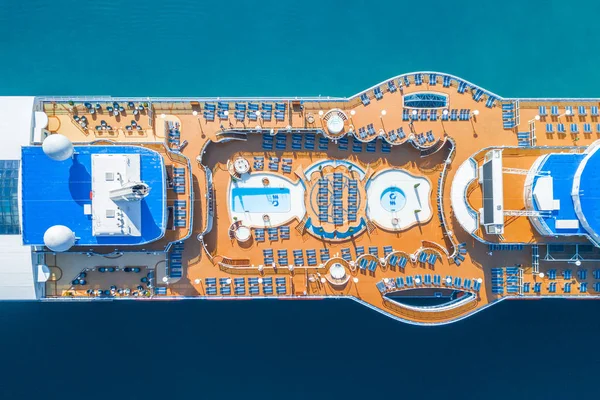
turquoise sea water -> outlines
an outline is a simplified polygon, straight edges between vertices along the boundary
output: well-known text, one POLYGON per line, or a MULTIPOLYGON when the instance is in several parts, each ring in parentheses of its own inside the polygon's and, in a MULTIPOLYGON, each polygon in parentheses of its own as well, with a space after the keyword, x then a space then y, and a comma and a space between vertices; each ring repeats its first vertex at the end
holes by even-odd
MULTIPOLYGON (((600 301, 507 301, 457 324, 435 328, 420 328, 398 323, 350 301, 235 301, 229 302, 199 302, 91 304, 4 303, 0 305, 0 343, 4 344, 0 369, 0 399, 111 399, 147 399, 234 398, 267 399, 367 398, 560 399, 597 396, 596 377, 600 361, 595 348, 599 327, 600 301)), ((318 95, 347 96, 394 75, 415 70, 436 70, 456 74, 503 96, 600 96, 598 3, 553 1, 432 1, 425 3, 389 1, 244 1, 214 2, 149 0, 141 2, 107 0, 101 2, 0 0, 0 95, 39 94, 97 94, 151 96, 318 95)))

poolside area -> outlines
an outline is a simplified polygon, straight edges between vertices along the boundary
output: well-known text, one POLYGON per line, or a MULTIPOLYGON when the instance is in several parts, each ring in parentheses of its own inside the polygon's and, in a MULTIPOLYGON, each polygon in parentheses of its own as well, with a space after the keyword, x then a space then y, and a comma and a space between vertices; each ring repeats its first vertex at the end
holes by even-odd
POLYGON ((249 227, 279 226, 294 219, 302 220, 305 214, 304 201, 304 187, 300 181, 293 182, 282 176, 271 173, 259 173, 255 174, 248 174, 238 181, 231 180, 229 210, 232 221, 239 221, 249 227))

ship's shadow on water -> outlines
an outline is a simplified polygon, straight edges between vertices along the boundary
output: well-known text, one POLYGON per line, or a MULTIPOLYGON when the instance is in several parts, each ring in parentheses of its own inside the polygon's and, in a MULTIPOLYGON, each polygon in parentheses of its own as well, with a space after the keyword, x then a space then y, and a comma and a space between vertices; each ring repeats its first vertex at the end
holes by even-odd
POLYGON ((563 399, 594 392, 598 360, 593 350, 600 323, 594 316, 600 314, 600 302, 548 300, 534 301, 505 301, 460 322, 439 327, 419 327, 395 321, 350 300, 296 301, 212 301, 186 300, 168 302, 44 303, 3 303, 0 318, 5 329, 0 330, 0 339, 5 343, 20 343, 5 347, 4 357, 15 362, 1 364, 3 383, 0 387, 1 398, 29 398, 31 365, 47 372, 36 377, 36 389, 48 400, 63 399, 66 393, 58 390, 47 390, 104 376, 107 365, 128 360, 144 361, 145 368, 129 368, 124 379, 118 374, 84 390, 86 399, 106 399, 117 393, 124 398, 185 398, 201 388, 204 397, 237 398, 248 395, 248 386, 259 383, 261 398, 323 399, 338 398, 368 398, 391 382, 402 389, 403 399, 447 398, 449 386, 469 387, 460 397, 468 399, 563 399), (148 382, 163 382, 166 370, 177 369, 180 382, 195 382, 195 386, 151 384, 152 390, 140 397, 140 387, 147 387, 148 382), (568 376, 570 385, 548 385, 548 376, 568 376), (74 366, 73 351, 80 357, 82 350, 89 361, 83 369, 74 366), (356 372, 377 369, 369 379, 359 379, 356 372), (228 373, 232 365, 248 365, 234 374, 228 373), (115 338, 114 331, 123 333, 115 338))

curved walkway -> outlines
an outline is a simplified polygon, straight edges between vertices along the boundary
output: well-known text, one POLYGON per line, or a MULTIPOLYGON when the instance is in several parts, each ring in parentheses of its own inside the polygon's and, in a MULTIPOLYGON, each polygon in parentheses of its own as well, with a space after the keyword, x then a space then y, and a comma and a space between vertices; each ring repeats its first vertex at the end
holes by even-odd
POLYGON ((466 196, 466 190, 470 183, 478 177, 477 165, 473 159, 469 158, 460 165, 454 177, 451 188, 451 202, 455 217, 459 222, 463 229, 469 233, 473 233, 477 228, 478 221, 476 212, 473 211, 467 203, 466 196))

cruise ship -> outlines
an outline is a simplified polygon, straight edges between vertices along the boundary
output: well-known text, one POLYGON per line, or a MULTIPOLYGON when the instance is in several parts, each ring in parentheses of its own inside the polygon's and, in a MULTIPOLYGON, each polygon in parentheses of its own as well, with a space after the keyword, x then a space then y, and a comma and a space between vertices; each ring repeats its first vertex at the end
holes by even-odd
POLYGON ((36 97, 0 97, 0 300, 74 301, 280 299, 348 298, 398 321, 420 325, 441 325, 461 320, 503 300, 554 298, 593 299, 600 297, 600 183, 600 98, 505 98, 454 75, 428 71, 399 75, 350 97, 196 98, 36 97))

